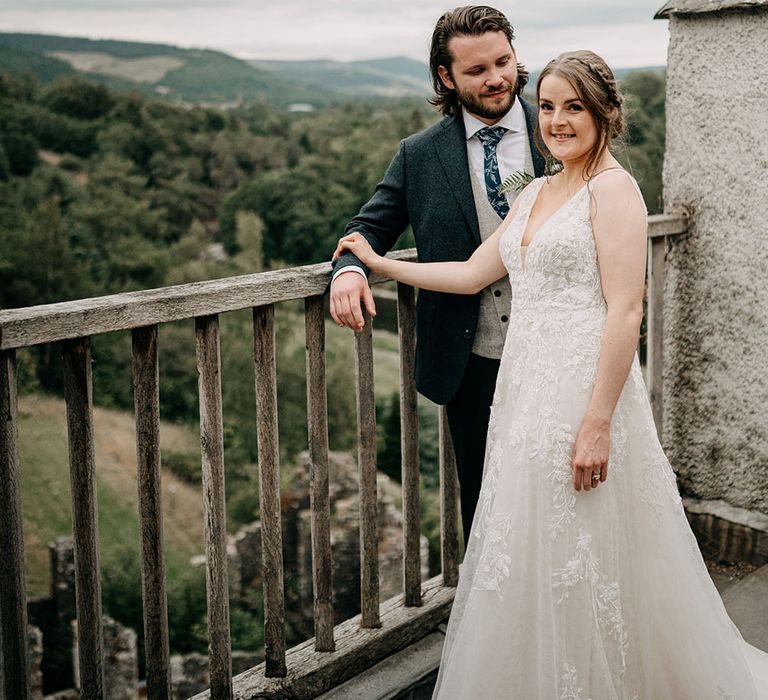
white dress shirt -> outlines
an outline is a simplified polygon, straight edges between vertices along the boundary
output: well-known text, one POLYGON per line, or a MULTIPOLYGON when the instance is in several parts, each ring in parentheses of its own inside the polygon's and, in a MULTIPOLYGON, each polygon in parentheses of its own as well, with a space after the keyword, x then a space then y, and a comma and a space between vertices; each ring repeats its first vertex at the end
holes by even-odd
MULTIPOLYGON (((529 149, 527 126, 524 111, 519 99, 516 98, 511 109, 494 125, 505 127, 507 131, 497 145, 497 156, 501 182, 513 173, 525 170, 526 160, 526 149, 529 149)), ((481 129, 488 126, 462 107, 463 123, 464 121, 470 175, 478 181, 481 187, 481 191, 485 191, 484 166, 484 148, 476 134, 481 129)), ((365 271, 357 265, 353 264, 336 271, 333 276, 332 283, 338 275, 348 272, 356 272, 367 278, 365 271)), ((514 191, 508 191, 506 195, 508 203, 511 205, 518 193, 514 191)))

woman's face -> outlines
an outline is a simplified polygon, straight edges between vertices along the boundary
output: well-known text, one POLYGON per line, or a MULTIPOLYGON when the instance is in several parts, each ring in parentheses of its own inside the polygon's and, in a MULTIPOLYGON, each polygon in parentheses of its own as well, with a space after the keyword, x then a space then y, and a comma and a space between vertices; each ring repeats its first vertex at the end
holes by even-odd
POLYGON ((572 84, 565 78, 556 74, 549 74, 542 79, 539 88, 539 126, 545 144, 553 156, 559 160, 572 164, 586 161, 598 139, 598 132, 594 117, 587 109, 572 84))

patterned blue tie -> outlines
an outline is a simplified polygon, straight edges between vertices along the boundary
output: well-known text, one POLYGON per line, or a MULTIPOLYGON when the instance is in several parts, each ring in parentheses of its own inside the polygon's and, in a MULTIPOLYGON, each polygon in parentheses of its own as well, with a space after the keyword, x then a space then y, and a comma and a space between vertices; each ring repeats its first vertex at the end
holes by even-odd
POLYGON ((499 126, 492 127, 485 127, 478 131, 477 135, 484 148, 484 175, 487 197, 494 210, 503 220, 509 211, 509 206, 505 196, 497 191, 502 183, 498 165, 497 146, 507 129, 499 126))

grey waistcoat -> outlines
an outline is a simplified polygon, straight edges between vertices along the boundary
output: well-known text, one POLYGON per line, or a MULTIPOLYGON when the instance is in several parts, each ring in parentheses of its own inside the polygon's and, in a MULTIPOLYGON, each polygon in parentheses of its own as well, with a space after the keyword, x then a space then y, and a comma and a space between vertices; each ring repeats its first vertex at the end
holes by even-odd
MULTIPOLYGON (((478 323, 472 349, 472 353, 488 358, 501 359, 507 328, 510 321, 509 316, 511 301, 511 290, 508 277, 504 277, 483 290, 480 303, 478 323)), ((474 176, 470 175, 481 240, 484 241, 492 235, 501 223, 502 220, 490 204, 484 189, 474 176)), ((525 171, 533 174, 533 164, 529 146, 526 141, 525 154, 525 171)))

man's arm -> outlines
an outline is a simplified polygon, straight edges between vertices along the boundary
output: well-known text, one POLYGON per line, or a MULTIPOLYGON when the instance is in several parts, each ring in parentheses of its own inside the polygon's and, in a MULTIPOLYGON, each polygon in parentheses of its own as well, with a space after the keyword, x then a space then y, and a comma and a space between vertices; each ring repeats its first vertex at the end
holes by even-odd
MULTIPOLYGON (((358 232, 365 237, 377 252, 383 255, 391 249, 410 222, 405 193, 406 174, 405 169, 405 144, 401 143, 399 150, 391 162, 381 183, 377 185, 375 193, 346 227, 345 233, 358 232)), ((334 260, 330 294, 330 308, 332 317, 340 325, 360 330, 363 325, 361 299, 371 315, 375 315, 375 305, 367 280, 367 268, 350 252, 334 260), (344 274, 352 271, 363 274, 344 274)))

